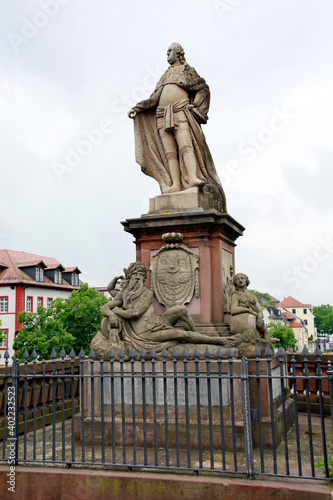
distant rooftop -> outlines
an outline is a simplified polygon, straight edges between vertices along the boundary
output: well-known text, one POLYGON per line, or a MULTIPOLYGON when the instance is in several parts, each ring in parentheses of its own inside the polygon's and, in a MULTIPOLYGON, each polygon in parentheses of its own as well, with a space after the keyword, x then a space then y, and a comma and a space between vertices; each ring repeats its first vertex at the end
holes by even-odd
POLYGON ((59 269, 65 272, 76 272, 80 275, 81 271, 76 267, 66 268, 56 259, 52 257, 47 257, 28 253, 5 249, 0 249, 0 285, 21 284, 19 283, 26 284, 51 287, 52 288, 65 288, 76 289, 77 287, 73 286, 64 279, 63 280, 62 284, 56 284, 44 275, 44 281, 40 282, 36 281, 24 271, 24 268, 38 266, 47 270, 50 269, 59 269))
POLYGON ((289 308, 310 308, 313 306, 310 304, 304 304, 300 302, 294 298, 290 296, 286 298, 285 298, 278 304, 277 305, 278 307, 289 308))

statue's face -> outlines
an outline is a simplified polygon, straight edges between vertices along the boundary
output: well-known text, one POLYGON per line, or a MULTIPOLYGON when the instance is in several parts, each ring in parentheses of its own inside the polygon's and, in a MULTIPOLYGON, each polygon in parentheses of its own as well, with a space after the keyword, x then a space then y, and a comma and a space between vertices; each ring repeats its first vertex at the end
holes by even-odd
POLYGON ((238 287, 242 287, 246 286, 247 282, 247 279, 245 275, 240 274, 240 275, 237 276, 235 280, 235 285, 238 287))
POLYGON ((140 271, 134 271, 131 276, 130 280, 132 283, 136 281, 136 282, 141 281, 143 284, 144 280, 144 274, 140 271))
POLYGON ((128 285, 128 280, 124 279, 123 279, 120 281, 119 288, 121 290, 125 289, 128 285))
POLYGON ((174 45, 170 45, 167 52, 167 60, 170 65, 174 64, 177 60, 177 54, 176 49, 174 45))

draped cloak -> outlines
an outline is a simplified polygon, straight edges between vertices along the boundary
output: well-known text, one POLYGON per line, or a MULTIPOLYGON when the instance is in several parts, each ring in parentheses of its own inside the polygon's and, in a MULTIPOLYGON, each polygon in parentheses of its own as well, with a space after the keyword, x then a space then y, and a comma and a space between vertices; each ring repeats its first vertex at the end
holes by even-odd
MULTIPOLYGON (((168 84, 175 84, 188 92, 190 104, 195 106, 192 108, 185 107, 184 112, 188 121, 195 155, 197 163, 197 177, 206 182, 202 188, 204 192, 212 193, 215 201, 214 206, 219 212, 226 212, 226 200, 224 192, 215 168, 213 160, 200 125, 207 122, 210 99, 210 90, 204 79, 198 75, 195 69, 186 63, 176 66, 170 66, 158 82, 155 89, 149 98, 138 103, 134 108, 137 112, 134 121, 135 149, 136 160, 145 174, 154 178, 159 183, 162 193, 166 187, 172 186, 172 181, 167 160, 157 127, 156 110, 164 86, 168 84)), ((188 174, 181 156, 179 162, 183 185, 185 189, 189 186, 188 174)))

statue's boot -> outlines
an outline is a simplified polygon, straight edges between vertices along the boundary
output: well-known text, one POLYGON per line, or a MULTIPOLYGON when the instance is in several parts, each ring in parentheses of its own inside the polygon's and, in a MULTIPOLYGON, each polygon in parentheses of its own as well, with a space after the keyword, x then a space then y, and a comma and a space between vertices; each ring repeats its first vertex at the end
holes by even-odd
MULTIPOLYGON (((182 186, 180 178, 180 169, 178 159, 174 157, 170 157, 172 158, 168 158, 168 163, 171 177, 172 181, 172 186, 164 189, 163 194, 168 194, 172 193, 179 192, 182 190, 182 186)), ((170 155, 170 153, 166 156, 170 155)))
POLYGON ((183 157, 186 168, 188 173, 189 181, 189 187, 199 187, 204 185, 205 181, 197 177, 197 165, 194 153, 191 151, 186 151, 188 152, 183 153, 183 157))

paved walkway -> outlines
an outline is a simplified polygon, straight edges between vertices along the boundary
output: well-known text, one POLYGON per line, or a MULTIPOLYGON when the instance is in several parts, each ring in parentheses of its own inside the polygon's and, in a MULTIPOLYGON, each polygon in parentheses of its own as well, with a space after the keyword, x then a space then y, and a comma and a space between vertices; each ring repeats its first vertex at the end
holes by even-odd
MULTIPOLYGON (((42 460, 44 451, 46 460, 52 460, 52 450, 53 438, 52 427, 48 426, 45 430, 45 452, 43 444, 43 429, 36 430, 36 440, 34 445, 32 432, 27 435, 26 452, 26 459, 32 459, 35 445, 35 456, 36 460, 42 460)), ((301 468, 303 476, 312 476, 311 467, 307 414, 299 414, 301 468)), ((68 419, 65 423, 65 445, 62 449, 62 423, 56 424, 56 438, 55 459, 60 460, 64 459, 70 461, 72 457, 72 444, 71 439, 72 423, 68 419)), ((312 414, 311 419, 313 438, 314 464, 323 459, 322 432, 320 416, 312 414)), ((104 461, 114 463, 113 456, 114 452, 116 463, 120 465, 124 463, 133 464, 133 447, 126 447, 124 451, 122 446, 117 446, 113 453, 112 446, 106 446, 104 461)), ((299 475, 299 467, 296 443, 295 424, 288 434, 288 441, 287 446, 290 470, 290 475, 299 475)), ((156 464, 155 468, 161 470, 166 464, 166 449, 158 449, 156 462, 155 450, 150 448, 147 452, 147 464, 156 464)), ((204 468, 222 469, 222 455, 220 451, 215 451, 213 457, 215 467, 211 467, 211 457, 209 451, 204 451, 202 458, 204 468)), ((283 441, 276 450, 277 460, 277 474, 286 474, 285 446, 283 441)), ((330 417, 325 417, 325 430, 328 453, 333 453, 333 444, 332 422, 330 417)), ((264 472, 270 474, 274 472, 273 450, 265 449, 264 454, 264 472)), ((233 452, 227 451, 225 455, 225 472, 235 472, 233 452)), ((237 471, 246 472, 245 452, 237 452, 237 471)), ((261 473, 261 463, 260 452, 257 447, 254 451, 254 461, 255 473, 261 473)), ((82 443, 76 440, 74 448, 75 460, 82 462, 82 443)), ((179 450, 179 466, 186 468, 188 459, 186 449, 179 450)), ((191 450, 190 462, 192 467, 199 467, 199 456, 197 450, 191 450)), ((144 464, 144 448, 136 448, 136 464, 144 464)), ((169 449, 169 464, 177 467, 177 457, 176 450, 169 449)), ((85 462, 92 461, 93 450, 91 445, 85 445, 85 462)), ((101 445, 96 444, 94 452, 94 460, 98 462, 102 461, 101 445)), ((19 458, 24 457, 24 448, 22 436, 19 437, 19 458)), ((323 477, 322 471, 315 466, 315 477, 323 477)), ((142 469, 148 469, 144 465, 142 469)))

